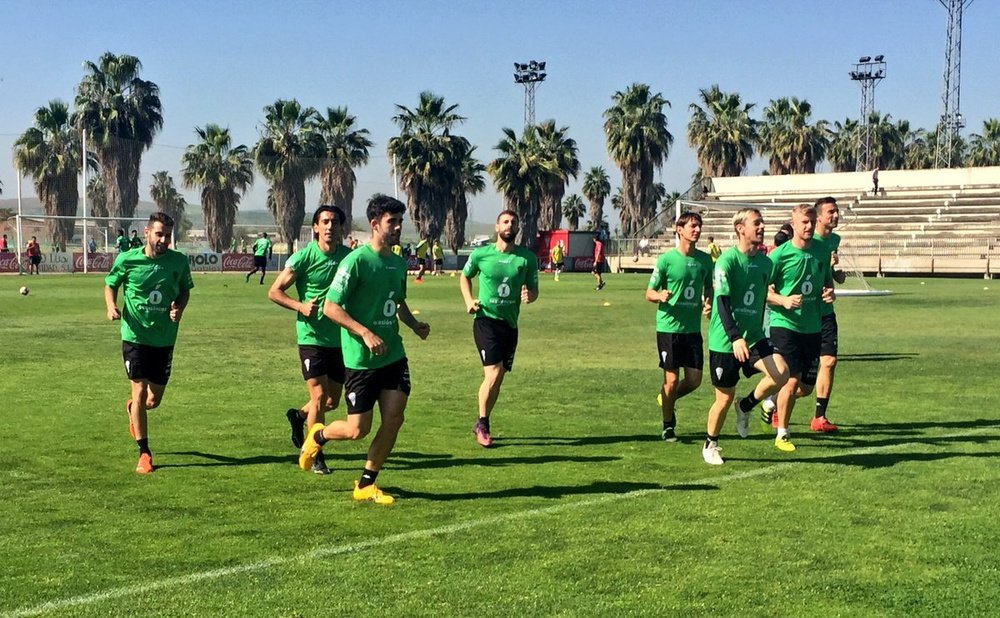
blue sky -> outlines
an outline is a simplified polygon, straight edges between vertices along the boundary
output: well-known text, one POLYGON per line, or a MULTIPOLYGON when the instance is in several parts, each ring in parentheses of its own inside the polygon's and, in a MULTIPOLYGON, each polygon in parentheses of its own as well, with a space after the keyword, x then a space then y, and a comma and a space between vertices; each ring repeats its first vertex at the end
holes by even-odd
MULTIPOLYGON (((763 109, 773 97, 796 96, 812 103, 815 117, 832 121, 858 116, 859 88, 847 75, 858 56, 885 54, 888 76, 876 89, 876 108, 914 126, 933 127, 941 113, 946 11, 937 0, 747 1, 569 1, 257 2, 166 0, 160 2, 5 0, 0 8, 0 59, 0 149, 9 154, 12 141, 31 124, 34 110, 54 98, 72 101, 84 60, 95 60, 105 51, 137 55, 143 63, 143 77, 159 84, 166 123, 144 160, 139 194, 147 200, 151 173, 165 168, 179 181, 180 155, 195 139, 193 128, 214 122, 230 128, 236 143, 253 144, 258 139, 263 107, 279 98, 293 98, 319 109, 346 104, 375 142, 371 164, 360 170, 355 211, 369 194, 393 189, 384 145, 397 131, 391 120, 397 103, 413 107, 421 90, 430 90, 456 105, 468 121, 457 130, 477 145, 481 160, 492 158, 503 127, 521 128, 524 89, 513 82, 513 61, 546 60, 548 77, 536 93, 536 120, 554 118, 578 143, 582 167, 605 166, 616 185, 619 176, 605 149, 601 118, 613 94, 634 82, 646 82, 673 104, 666 114, 675 143, 661 177, 669 190, 685 190, 697 164, 685 138, 689 104, 697 100, 698 91, 715 83, 763 109)), ((970 132, 977 132, 986 118, 1000 116, 1000 82, 996 78, 996 56, 989 38, 1000 21, 1000 3, 980 0, 966 9, 963 34, 962 109, 970 132)), ((473 200, 473 218, 490 221, 502 202, 491 187, 473 200)), ((16 195, 15 173, 8 155, 0 156, 0 175, 6 199, 16 195)), ((240 208, 263 209, 266 184, 259 178, 240 208)), ((318 200, 318 188, 309 187, 309 208, 318 200)), ((757 173, 766 165, 758 159, 749 172, 757 173)), ((184 190, 190 201, 197 203, 197 192, 184 190)), ((572 183, 567 193, 579 191, 579 181, 572 183)), ((31 196, 30 181, 21 190, 31 196)))

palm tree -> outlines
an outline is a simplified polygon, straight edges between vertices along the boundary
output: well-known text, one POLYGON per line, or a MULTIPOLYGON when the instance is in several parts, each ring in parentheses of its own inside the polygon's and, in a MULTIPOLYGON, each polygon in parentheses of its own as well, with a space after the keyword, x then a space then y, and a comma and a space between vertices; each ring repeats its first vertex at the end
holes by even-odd
POLYGON ((814 173, 818 163, 823 160, 829 143, 826 121, 818 121, 814 124, 810 124, 811 106, 807 101, 792 97, 772 100, 764 112, 764 119, 759 125, 758 150, 761 155, 769 157, 769 174, 791 174, 814 173))
POLYGON ((580 164, 577 154, 577 143, 572 139, 565 136, 569 127, 556 128, 555 120, 548 120, 538 125, 538 134, 544 157, 551 161, 551 167, 555 174, 542 191, 538 229, 543 231, 561 228, 562 208, 562 201, 569 178, 576 178, 580 168, 580 164))
POLYGON ((324 139, 318 128, 319 114, 313 107, 304 107, 296 100, 280 99, 264 107, 265 118, 261 137, 253 149, 252 156, 260 173, 269 181, 272 193, 271 210, 278 228, 279 238, 287 244, 289 253, 293 252, 305 217, 305 182, 320 173, 325 149, 324 139))
POLYGON ((859 135, 859 121, 852 119, 846 119, 843 123, 835 121, 832 128, 827 128, 829 145, 827 149, 827 159, 830 163, 834 172, 852 172, 856 170, 857 150, 859 135))
POLYGON ((562 214, 567 217, 568 229, 575 232, 579 226, 579 221, 586 211, 586 207, 582 198, 578 194, 573 194, 565 198, 563 205, 562 214))
MULTIPOLYGON (((214 124, 209 124, 202 128, 195 127, 195 131, 201 141, 187 147, 182 158, 182 182, 186 188, 201 188, 201 199, 206 228, 206 235, 213 250, 221 252, 229 248, 232 238, 232 230, 240 200, 253 182, 253 158, 245 144, 233 147, 229 131, 214 124)), ((295 225, 293 229, 297 236, 299 226, 295 225)))
POLYGON ((559 172, 554 162, 546 153, 540 141, 537 126, 530 125, 525 127, 520 139, 511 128, 503 128, 504 138, 494 147, 501 154, 487 165, 487 169, 493 178, 494 186, 504 197, 505 207, 519 214, 520 226, 517 241, 533 251, 537 243, 538 226, 542 199, 545 191, 558 177, 559 172))
POLYGON ((465 228, 468 217, 468 196, 481 193, 485 188, 485 181, 483 173, 486 169, 484 165, 472 156, 476 147, 471 147, 466 153, 463 162, 455 192, 453 206, 447 210, 444 233, 447 243, 450 249, 457 255, 458 250, 465 244, 465 228))
POLYGON ((621 228, 624 235, 631 236, 637 228, 656 214, 657 201, 653 192, 653 171, 661 169, 668 156, 674 138, 667 129, 667 121, 663 109, 671 104, 659 93, 653 94, 648 85, 635 83, 623 92, 616 92, 612 98, 613 104, 604 113, 604 127, 608 151, 621 171, 623 195, 621 228))
POLYGON ((992 118, 984 121, 981 134, 972 134, 967 162, 968 166, 1000 166, 1000 120, 992 118))
POLYGON ((452 128, 466 119, 457 113, 458 105, 446 105, 444 99, 426 90, 420 94, 418 105, 413 109, 397 104, 397 115, 392 119, 400 128, 400 135, 389 139, 388 154, 393 158, 400 177, 402 187, 406 193, 410 216, 420 237, 435 240, 440 238, 449 208, 453 205, 465 156, 472 148, 465 138, 450 134, 452 128))
POLYGON ((757 122, 749 116, 755 104, 749 103, 743 104, 739 94, 722 92, 717 84, 708 89, 702 89, 699 96, 704 107, 694 104, 689 105, 692 116, 688 126, 687 138, 689 145, 696 148, 697 159, 705 177, 715 177, 740 176, 753 154, 754 146, 758 142, 757 122))
POLYGON ((374 144, 368 139, 369 131, 363 128, 355 128, 356 117, 348 113, 347 107, 327 108, 325 116, 319 118, 317 128, 325 144, 325 158, 322 165, 320 204, 330 204, 340 206, 346 214, 345 230, 350 230, 353 222, 352 208, 356 181, 354 168, 369 163, 369 149, 374 144))
POLYGON ((603 167, 595 166, 588 171, 584 178, 582 189, 583 194, 589 203, 588 219, 589 217, 588 229, 597 229, 598 224, 604 220, 603 208, 605 200, 611 192, 609 177, 603 167))
POLYGON ((183 196, 175 187, 173 178, 165 171, 158 171, 153 174, 153 181, 150 187, 150 195, 156 205, 158 210, 165 213, 172 218, 175 223, 174 230, 175 237, 179 239, 184 237, 189 229, 187 225, 188 221, 185 215, 186 202, 183 196))
MULTIPOLYGON (((81 168, 80 140, 67 104, 59 100, 53 100, 45 107, 38 108, 34 115, 34 126, 26 130, 14 143, 13 154, 15 166, 33 178, 35 190, 42 203, 44 214, 51 216, 75 216, 77 212, 79 193, 77 178, 81 168)), ((61 246, 69 245, 73 235, 74 223, 73 219, 52 219, 47 221, 48 229, 54 244, 61 246)))
POLYGON ((115 55, 107 51, 95 63, 88 61, 84 64, 86 74, 78 85, 75 102, 77 127, 87 131, 89 143, 94 146, 103 179, 109 215, 113 217, 133 217, 138 203, 138 182, 142 152, 151 146, 155 135, 163 125, 162 111, 158 85, 140 78, 141 63, 138 58, 128 55, 115 55))
MULTIPOLYGON (((86 193, 90 211, 90 215, 94 217, 109 217, 109 207, 103 178, 100 174, 91 177, 86 186, 86 193)), ((111 230, 114 226, 114 222, 110 222, 104 227, 111 230)))

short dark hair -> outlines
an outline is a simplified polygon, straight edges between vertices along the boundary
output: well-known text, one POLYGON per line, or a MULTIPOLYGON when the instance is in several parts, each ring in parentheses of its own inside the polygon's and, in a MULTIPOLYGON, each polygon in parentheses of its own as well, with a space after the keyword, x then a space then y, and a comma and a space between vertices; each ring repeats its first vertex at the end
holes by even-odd
POLYGON ((686 211, 680 215, 677 219, 675 223, 675 227, 681 227, 685 226, 688 221, 693 219, 697 221, 700 226, 703 222, 701 215, 695 212, 691 211, 686 211))
POLYGON ((504 215, 508 215, 513 217, 515 221, 519 222, 519 215, 513 210, 509 209, 505 209, 498 214, 496 221, 499 222, 500 218, 504 216, 504 215))
POLYGON ((795 234, 790 223, 786 222, 780 228, 774 237, 774 246, 776 247, 780 246, 786 242, 795 234))
POLYGON ((837 202, 835 198, 831 196, 826 196, 820 198, 815 201, 814 206, 818 211, 822 205, 829 203, 837 206, 837 202))
POLYGON ((342 225, 346 222, 346 216, 343 210, 337 206, 331 205, 320 205, 314 213, 312 220, 313 225, 317 224, 322 213, 327 212, 333 213, 339 224, 342 225))
POLYGON ((404 214, 406 210, 406 206, 399 200, 384 194, 376 193, 369 199, 366 210, 366 215, 369 221, 381 219, 382 216, 387 213, 392 214, 404 214))
POLYGON ((152 213, 149 218, 148 223, 158 222, 167 227, 172 227, 175 225, 174 221, 170 216, 163 212, 159 211, 152 213))

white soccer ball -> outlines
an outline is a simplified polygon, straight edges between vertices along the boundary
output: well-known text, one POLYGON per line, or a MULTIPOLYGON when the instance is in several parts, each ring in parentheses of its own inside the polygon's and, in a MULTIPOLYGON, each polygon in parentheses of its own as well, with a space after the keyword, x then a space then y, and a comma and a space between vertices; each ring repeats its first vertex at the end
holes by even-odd
POLYGON ((27 286, 22 286, 19 291, 21 295, 27 296, 29 294, 29 290, 27 286))

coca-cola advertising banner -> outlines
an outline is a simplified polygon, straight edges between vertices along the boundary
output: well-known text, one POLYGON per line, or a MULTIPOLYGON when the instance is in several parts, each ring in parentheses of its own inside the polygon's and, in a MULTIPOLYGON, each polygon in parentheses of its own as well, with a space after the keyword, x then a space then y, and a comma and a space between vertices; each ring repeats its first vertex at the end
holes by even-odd
MULTIPOLYGON (((108 253, 91 253, 87 255, 87 272, 108 272, 113 264, 115 255, 108 253)), ((84 252, 73 252, 73 272, 84 272, 84 252)))
POLYGON ((0 253, 0 272, 13 273, 19 272, 17 258, 17 254, 8 252, 6 253, 0 253))
POLYGON ((248 272, 254 268, 254 257, 252 254, 238 253, 222 253, 221 267, 222 271, 244 271, 248 272))

